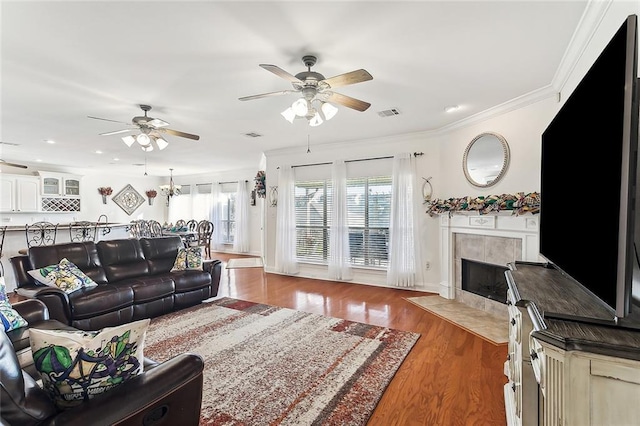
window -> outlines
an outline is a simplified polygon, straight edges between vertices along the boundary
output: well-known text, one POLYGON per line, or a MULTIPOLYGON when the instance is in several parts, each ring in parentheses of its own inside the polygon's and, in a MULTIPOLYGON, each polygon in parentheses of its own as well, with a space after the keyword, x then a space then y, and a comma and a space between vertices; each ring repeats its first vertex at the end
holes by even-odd
POLYGON ((235 237, 235 225, 236 227, 235 218, 236 194, 234 187, 233 192, 224 186, 220 195, 220 217, 221 235, 222 243, 229 244, 233 244, 235 237))
POLYGON ((349 239, 351 263, 358 266, 386 267, 388 263, 388 247, 391 204, 391 190, 392 186, 391 177, 371 177, 367 178, 347 179, 347 205, 349 229, 349 239))
MULTIPOLYGON (((347 180, 347 203, 349 230, 349 239, 352 264, 365 267, 386 267, 388 263, 388 246, 391 194, 391 177, 381 177, 353 178, 347 180)), ((329 256, 329 232, 330 226, 332 189, 330 180, 296 181, 295 189, 296 233, 297 233, 296 254, 299 260, 326 264, 329 256)))
POLYGON ((296 254, 298 259, 314 262, 326 263, 328 256, 329 225, 331 213, 331 182, 324 180, 295 182, 296 246, 296 254))

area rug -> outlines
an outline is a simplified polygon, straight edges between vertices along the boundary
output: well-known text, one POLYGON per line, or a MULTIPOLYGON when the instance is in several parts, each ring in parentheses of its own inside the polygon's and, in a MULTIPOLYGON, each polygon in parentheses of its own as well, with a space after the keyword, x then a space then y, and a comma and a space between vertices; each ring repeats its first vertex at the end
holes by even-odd
POLYGON ((228 259, 226 267, 227 269, 248 268, 259 267, 263 267, 263 263, 262 258, 258 257, 252 258, 240 258, 228 259))
POLYGON ((437 296, 421 296, 419 297, 410 297, 405 299, 445 320, 450 322, 494 344, 505 344, 508 340, 508 319, 506 313, 504 319, 490 313, 480 310, 456 301, 447 299, 437 296))
POLYGON ((278 307, 229 298, 223 298, 153 319, 148 330, 145 343, 145 356, 160 362, 181 353, 192 352, 202 356, 205 362, 201 425, 365 425, 389 383, 420 335, 416 333, 376 326, 278 307))

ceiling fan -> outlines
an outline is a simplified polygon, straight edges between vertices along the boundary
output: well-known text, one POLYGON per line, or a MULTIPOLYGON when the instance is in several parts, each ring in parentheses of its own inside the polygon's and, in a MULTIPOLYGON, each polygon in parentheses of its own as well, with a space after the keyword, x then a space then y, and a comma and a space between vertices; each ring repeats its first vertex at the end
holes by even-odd
POLYGON ((161 150, 168 146, 168 142, 163 138, 162 133, 166 133, 172 135, 195 140, 199 140, 200 136, 172 129, 166 127, 169 123, 160 119, 147 116, 147 112, 153 108, 148 105, 139 105, 144 112, 144 116, 135 116, 130 123, 97 117, 88 116, 88 118, 119 123, 129 126, 129 128, 99 134, 102 136, 106 136, 128 132, 135 132, 139 131, 140 133, 136 135, 129 135, 122 138, 123 142, 130 147, 135 142, 139 143, 143 151, 148 152, 154 150, 152 142, 161 150))
POLYGON ((2 159, 0 159, 0 165, 4 165, 7 166, 20 168, 25 169, 29 167, 25 165, 8 162, 2 159))
POLYGON ((331 118, 337 113, 337 108, 331 103, 336 103, 361 112, 367 110, 371 104, 333 91, 334 88, 372 80, 373 78, 366 70, 362 69, 328 78, 317 72, 311 71, 311 67, 317 63, 317 57, 310 55, 306 55, 301 58, 308 70, 293 75, 275 65, 259 64, 262 68, 292 83, 293 89, 285 90, 242 97, 238 99, 243 101, 294 93, 298 93, 302 96, 294 102, 291 107, 281 113, 291 124, 296 117, 306 117, 311 126, 316 126, 331 118))

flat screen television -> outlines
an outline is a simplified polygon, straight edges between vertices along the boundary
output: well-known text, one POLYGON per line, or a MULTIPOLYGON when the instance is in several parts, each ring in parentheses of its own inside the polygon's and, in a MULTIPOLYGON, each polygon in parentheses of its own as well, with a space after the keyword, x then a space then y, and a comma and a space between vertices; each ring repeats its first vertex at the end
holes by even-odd
MULTIPOLYGON (((638 251, 640 247, 640 209, 636 208, 639 184, 638 157, 639 110, 638 105, 638 54, 637 15, 629 15, 542 134, 540 230, 540 253, 545 260, 581 285, 610 310, 612 325, 635 324, 640 305, 640 291, 634 289, 634 271, 638 274, 638 251)), ((590 322, 588 317, 577 319, 590 322)))

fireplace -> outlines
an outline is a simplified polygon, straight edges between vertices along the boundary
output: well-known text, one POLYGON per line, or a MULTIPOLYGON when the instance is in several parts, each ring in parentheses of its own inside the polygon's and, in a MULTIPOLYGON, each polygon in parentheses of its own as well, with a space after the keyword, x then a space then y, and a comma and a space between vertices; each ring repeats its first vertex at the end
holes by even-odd
POLYGON ((508 267, 461 258, 462 270, 461 288, 466 291, 506 304, 506 300, 507 284, 505 274, 508 267))
MULTIPOLYGON (((506 286, 503 290, 494 290, 501 295, 494 297, 466 290, 462 285, 463 268, 462 263, 463 259, 485 264, 498 265, 506 268, 508 263, 520 260, 534 262, 539 260, 538 216, 529 214, 518 216, 505 213, 499 213, 488 215, 444 214, 440 216, 441 270, 440 296, 449 299, 454 299, 469 306, 503 316, 507 317, 507 307, 503 299, 506 295, 506 286)), ((499 271, 500 278, 504 277, 504 268, 499 271)))

